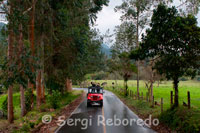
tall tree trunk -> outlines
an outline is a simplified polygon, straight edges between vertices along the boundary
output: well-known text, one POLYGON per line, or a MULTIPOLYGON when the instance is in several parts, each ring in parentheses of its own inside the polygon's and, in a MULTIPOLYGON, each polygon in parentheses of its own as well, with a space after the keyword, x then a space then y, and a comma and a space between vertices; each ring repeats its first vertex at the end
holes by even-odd
POLYGON ((41 96, 42 100, 42 103, 45 103, 45 92, 44 79, 44 71, 42 69, 41 76, 41 88, 42 98, 41 96))
MULTIPOLYGON (((30 16, 31 20, 30 21, 30 25, 29 29, 30 35, 29 33, 29 38, 31 45, 31 52, 33 57, 35 56, 35 52, 34 39, 34 32, 35 18, 35 0, 32 0, 32 10, 30 16)), ((31 83, 29 79, 28 86, 28 87, 32 89, 32 94, 34 93, 34 84, 31 83)), ((34 95, 32 95, 31 99, 31 105, 32 107, 30 108, 33 108, 34 102, 34 95)), ((34 69, 32 66, 32 71, 34 74, 34 69)), ((34 64, 33 61, 34 60, 31 60, 32 64, 34 64)))
POLYGON ((178 107, 179 106, 178 93, 178 85, 179 81, 177 77, 176 76, 173 80, 175 81, 173 82, 174 86, 175 94, 174 99, 174 103, 175 107, 178 107))
POLYGON ((160 86, 160 80, 158 80, 157 88, 158 87, 160 86))
POLYGON ((72 82, 68 77, 66 80, 66 84, 65 88, 66 86, 66 91, 68 92, 72 91, 72 82))
POLYGON ((42 102, 42 97, 41 99, 42 94, 41 89, 41 70, 38 70, 37 73, 36 85, 37 97, 37 107, 39 108, 42 102))
POLYGON ((128 82, 127 84, 128 81, 125 77, 124 82, 125 92, 125 96, 128 96, 128 82))
MULTIPOLYGON (((25 116, 26 112, 25 106, 25 102, 24 89, 23 85, 20 85, 20 94, 21 108, 21 115, 22 117, 25 116)), ((20 55, 24 54, 23 53, 23 46, 24 48, 23 43, 23 37, 22 28, 22 24, 19 24, 19 32, 20 32, 19 36, 19 40, 18 44, 19 48, 18 47, 19 51, 18 56, 20 58, 20 55)), ((22 59, 19 59, 20 62, 19 65, 19 70, 22 66, 22 62, 21 61, 22 59)), ((22 74, 24 74, 23 71, 22 74)))
POLYGON ((20 86, 20 93, 21 107, 21 117, 25 116, 26 113, 25 102, 24 87, 21 85, 20 86))
POLYGON ((11 86, 9 86, 8 91, 8 121, 9 123, 13 123, 14 122, 14 118, 13 105, 13 90, 12 92, 13 87, 11 86))
MULTIPOLYGON (((139 10, 137 7, 137 18, 136 22, 137 20, 136 25, 136 31, 137 29, 136 35, 137 33, 136 38, 136 44, 138 48, 139 46, 139 10)), ((139 61, 137 61, 137 96, 139 96, 139 79, 140 81, 139 76, 139 69, 140 65, 139 67, 139 61)))
POLYGON ((45 94, 44 79, 44 37, 45 37, 44 33, 42 33, 40 45, 41 47, 41 56, 42 56, 40 61, 41 63, 40 62, 41 65, 41 69, 42 67, 41 72, 41 99, 43 104, 45 101, 45 94))
MULTIPOLYGON (((12 92, 13 87, 10 85, 8 88, 8 121, 9 123, 13 123, 14 118, 13 105, 13 90, 12 92)), ((13 47, 13 39, 14 35, 13 32, 9 26, 9 30, 8 45, 8 57, 9 65, 10 65, 12 61, 13 47)), ((9 75, 10 77, 12 73, 9 71, 9 75)), ((10 9, 11 11, 11 6, 10 9)))

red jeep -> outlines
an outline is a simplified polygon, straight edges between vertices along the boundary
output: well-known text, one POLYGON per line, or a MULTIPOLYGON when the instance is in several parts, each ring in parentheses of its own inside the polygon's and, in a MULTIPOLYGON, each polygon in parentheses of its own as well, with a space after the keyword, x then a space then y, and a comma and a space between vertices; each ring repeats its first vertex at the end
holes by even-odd
POLYGON ((102 108, 103 104, 103 95, 104 91, 103 93, 103 88, 99 87, 90 87, 88 88, 87 99, 87 107, 91 106, 93 103, 98 103, 102 108))

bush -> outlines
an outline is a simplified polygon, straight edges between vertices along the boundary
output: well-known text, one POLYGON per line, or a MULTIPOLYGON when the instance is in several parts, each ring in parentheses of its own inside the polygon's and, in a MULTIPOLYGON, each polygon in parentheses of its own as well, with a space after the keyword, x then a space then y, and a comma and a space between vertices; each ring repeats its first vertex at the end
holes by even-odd
POLYGON ((29 123, 29 127, 33 129, 35 127, 35 123, 31 122, 29 123))
POLYGON ((184 77, 182 77, 178 80, 183 81, 188 81, 188 79, 184 77))
POLYGON ((102 80, 108 77, 108 74, 104 72, 97 72, 99 73, 92 74, 91 77, 92 80, 102 80))
POLYGON ((52 108, 51 107, 51 105, 49 104, 42 104, 40 107, 40 111, 43 112, 48 112, 48 109, 52 108))
POLYGON ((200 75, 198 78, 197 76, 197 81, 200 81, 200 75))
POLYGON ((8 105, 8 98, 6 97, 7 98, 3 101, 2 106, 3 116, 7 118, 7 114, 8 108, 7 109, 8 105))
POLYGON ((189 110, 187 108, 183 107, 178 107, 180 108, 170 109, 169 109, 161 114, 159 120, 160 118, 160 122, 164 123, 172 129, 177 131, 180 132, 194 133, 198 133, 200 132, 200 128, 199 119, 200 119, 198 115, 199 115, 199 111, 191 110, 193 109, 189 110), (194 115, 197 114, 197 116, 194 115))
POLYGON ((28 133, 30 129, 29 125, 28 124, 24 124, 20 130, 20 132, 26 133, 27 132, 28 133))
POLYGON ((32 94, 34 99, 34 102, 36 98, 34 94, 33 96, 32 91, 32 90, 30 87, 25 93, 25 104, 26 110, 27 112, 31 110, 31 102, 32 94))
POLYGON ((59 108, 60 104, 61 94, 59 91, 55 90, 53 90, 52 93, 48 98, 49 104, 50 104, 52 108, 56 109, 59 108))
POLYGON ((47 88, 48 93, 51 93, 49 94, 54 93, 51 91, 56 90, 62 92, 63 92, 64 84, 59 82, 54 78, 56 77, 53 78, 52 76, 50 79, 49 77, 45 83, 47 84, 45 84, 47 88))

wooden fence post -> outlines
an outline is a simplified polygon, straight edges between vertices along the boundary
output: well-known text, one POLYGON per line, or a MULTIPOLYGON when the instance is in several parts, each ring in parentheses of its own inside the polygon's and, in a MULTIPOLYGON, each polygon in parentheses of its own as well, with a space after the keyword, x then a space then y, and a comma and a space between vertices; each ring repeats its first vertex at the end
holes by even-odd
POLYGON ((161 114, 163 111, 163 98, 161 98, 161 114))
POLYGON ((132 96, 134 99, 134 91, 132 91, 132 96))
POLYGON ((187 92, 188 98, 188 109, 192 108, 191 107, 190 98, 190 91, 187 92))
POLYGON ((173 105, 173 91, 171 91, 171 108, 173 105))
POLYGON ((154 107, 154 97, 153 95, 152 103, 152 107, 154 107))

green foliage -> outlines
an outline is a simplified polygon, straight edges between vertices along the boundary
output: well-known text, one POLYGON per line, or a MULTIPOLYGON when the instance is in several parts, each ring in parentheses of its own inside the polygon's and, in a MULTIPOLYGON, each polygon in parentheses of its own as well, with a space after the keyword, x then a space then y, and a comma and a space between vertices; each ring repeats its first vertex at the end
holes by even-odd
POLYGON ((36 98, 34 94, 32 94, 32 89, 30 88, 26 90, 28 91, 25 92, 25 108, 27 112, 31 110, 31 102, 32 104, 31 99, 33 96, 35 101, 36 98))
POLYGON ((35 125, 35 123, 31 122, 29 122, 30 129, 31 127, 33 129, 35 125))
POLYGON ((11 65, 9 62, 7 57, 5 57, 3 62, 1 62, 0 66, 2 70, 2 72, 0 74, 0 79, 3 84, 7 90, 10 85, 14 85, 19 84, 24 86, 24 88, 26 88, 28 84, 28 80, 30 80, 33 84, 35 81, 35 73, 32 72, 32 66, 35 68, 37 68, 37 65, 32 65, 31 66, 30 59, 35 60, 37 60, 31 56, 31 53, 29 48, 28 47, 23 49, 25 53, 20 56, 20 58, 17 57, 13 59, 11 65), (21 64, 19 67, 19 62, 21 62, 21 64))
POLYGON ((199 62, 200 60, 200 29, 197 25, 197 21, 195 17, 190 15, 186 17, 181 17, 176 8, 175 7, 169 8, 164 5, 159 5, 157 9, 155 10, 151 20, 151 25, 150 23, 151 28, 146 31, 147 35, 142 37, 142 42, 139 49, 132 52, 131 57, 133 59, 141 59, 150 58, 154 60, 157 60, 153 68, 157 70, 161 75, 163 74, 168 79, 172 79, 174 85, 175 95, 174 100, 177 107, 179 103, 178 100, 178 88, 179 78, 183 76, 188 76, 194 78, 200 66, 199 62))
POLYGON ((60 107, 60 105, 61 93, 59 91, 55 90, 53 90, 51 95, 48 97, 48 101, 52 108, 56 109, 60 107))
POLYGON ((197 21, 193 16, 181 17, 178 13, 175 7, 169 8, 163 5, 159 5, 157 10, 155 10, 152 19, 151 25, 151 29, 147 30, 147 35, 143 37, 143 41, 139 50, 134 54, 135 50, 132 54, 132 58, 138 58, 143 59, 146 57, 151 57, 159 59, 154 66, 160 73, 165 75, 167 79, 172 79, 181 77, 185 75, 188 76, 194 77, 199 66, 198 62, 199 58, 200 44, 200 29, 197 25, 197 21))
POLYGON ((197 81, 200 81, 200 76, 198 76, 197 79, 197 81))
POLYGON ((64 87, 65 86, 61 83, 63 82, 58 79, 55 79, 55 77, 50 78, 52 77, 48 77, 47 81, 45 82, 48 92, 51 94, 53 90, 57 91, 55 90, 62 92, 64 87))
POLYGON ((20 128, 20 132, 28 133, 30 130, 30 126, 27 124, 23 124, 22 128, 20 128))
MULTIPOLYGON (((50 14, 49 15, 49 25, 43 25, 42 19, 47 20, 43 17, 47 14, 41 16, 37 18, 39 21, 42 27, 47 27, 47 31, 51 26, 51 30, 48 32, 45 30, 42 31, 45 36, 50 36, 53 38, 49 38, 49 42, 53 45, 44 45, 44 58, 45 58, 44 62, 46 77, 47 85, 49 89, 62 91, 62 89, 65 84, 66 78, 69 78, 73 80, 73 82, 79 82, 85 80, 84 76, 89 73, 92 73, 104 68, 104 56, 101 52, 101 47, 102 39, 97 31, 90 29, 90 23, 94 22, 96 18, 96 14, 102 9, 103 5, 107 5, 108 0, 101 0, 97 1, 95 0, 89 1, 85 0, 81 1, 77 0, 66 0, 62 1, 49 1, 50 14)), ((36 6, 40 7, 41 3, 36 6)), ((42 33, 38 31, 38 34, 40 34, 42 33)), ((39 1, 44 4, 45 2, 39 1)), ((43 10, 41 7, 39 10, 43 10)), ((44 14, 47 11, 43 11, 44 14)), ((40 15, 40 12, 37 13, 40 15)), ((40 36, 38 35, 38 39, 40 36)))
POLYGON ((90 75, 92 80, 102 80, 107 78, 108 74, 108 73, 102 71, 102 72, 95 73, 90 75))
POLYGON ((8 104, 8 98, 6 96, 6 98, 3 102, 1 106, 4 116, 7 118, 8 104))
POLYGON ((189 80, 185 77, 182 77, 178 80, 183 81, 187 81, 189 80))
POLYGON ((195 111, 195 109, 191 109, 191 110, 186 109, 186 107, 179 107, 181 108, 169 109, 167 110, 161 114, 159 120, 163 123, 167 124, 170 128, 179 132, 196 133, 198 133, 200 131, 200 127, 199 120, 200 120, 199 113, 198 111, 195 111))

